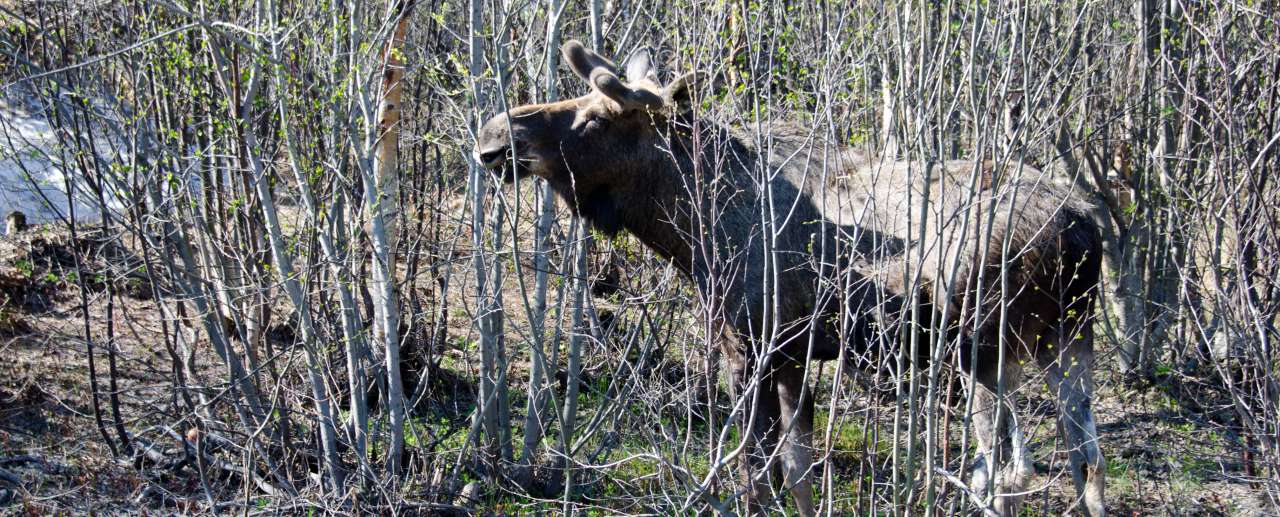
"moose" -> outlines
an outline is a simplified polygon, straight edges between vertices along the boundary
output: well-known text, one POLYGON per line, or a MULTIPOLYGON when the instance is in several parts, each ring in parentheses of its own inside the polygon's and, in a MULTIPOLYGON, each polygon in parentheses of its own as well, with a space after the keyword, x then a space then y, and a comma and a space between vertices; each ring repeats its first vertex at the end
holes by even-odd
POLYGON ((814 130, 783 122, 769 126, 767 139, 699 115, 696 95, 701 73, 688 73, 661 85, 649 52, 633 52, 622 67, 571 40, 560 49, 570 68, 591 86, 587 95, 557 102, 516 107, 492 117, 476 132, 475 160, 509 182, 531 175, 545 179, 570 210, 604 235, 628 231, 692 280, 705 303, 714 303, 727 328, 720 345, 732 379, 730 391, 750 408, 734 412, 746 443, 740 464, 745 479, 742 494, 751 513, 765 513, 780 486, 790 492, 798 514, 813 515, 813 397, 810 360, 841 360, 848 372, 952 364, 971 379, 972 424, 978 448, 965 493, 988 514, 1015 515, 1034 470, 1009 400, 1022 381, 1024 364, 1037 365, 1057 403, 1058 425, 1077 495, 1075 508, 1086 515, 1104 515, 1104 462, 1091 409, 1093 346, 1092 311, 1100 276, 1100 236, 1086 205, 1044 173, 1022 163, 960 160, 929 163, 877 159, 833 143, 814 130), (894 360, 866 360, 891 342, 911 351, 894 360))

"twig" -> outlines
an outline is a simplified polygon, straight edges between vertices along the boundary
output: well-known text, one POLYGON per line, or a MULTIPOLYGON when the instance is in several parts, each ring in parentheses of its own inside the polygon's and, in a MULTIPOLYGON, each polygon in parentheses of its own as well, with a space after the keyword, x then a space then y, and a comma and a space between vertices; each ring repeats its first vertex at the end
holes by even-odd
POLYGON ((18 84, 92 65, 97 63, 132 51, 174 34, 188 30, 197 26, 197 23, 189 23, 180 27, 165 32, 115 51, 92 58, 85 61, 60 68, 46 71, 17 79, 6 84, 0 88, 6 90, 18 84))
POLYGON ((962 493, 966 494, 974 505, 987 517, 999 517, 999 515, 983 497, 971 489, 957 476, 940 467, 935 467, 935 472, 941 476, 947 481, 957 487, 962 493))

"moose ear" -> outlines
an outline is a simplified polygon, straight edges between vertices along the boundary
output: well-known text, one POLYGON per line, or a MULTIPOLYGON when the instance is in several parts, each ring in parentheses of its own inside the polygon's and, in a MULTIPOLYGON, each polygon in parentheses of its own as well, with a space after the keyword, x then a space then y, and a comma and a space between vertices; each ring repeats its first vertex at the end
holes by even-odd
POLYGON ((656 83, 657 81, 657 76, 652 64, 652 56, 650 52, 647 48, 642 48, 633 52, 625 61, 625 76, 628 82, 637 81, 641 79, 648 79, 656 83))
POLYGON ((662 90, 662 96, 665 104, 675 108, 677 112, 686 112, 692 109, 697 86, 707 78, 706 74, 699 72, 690 72, 675 79, 662 90))

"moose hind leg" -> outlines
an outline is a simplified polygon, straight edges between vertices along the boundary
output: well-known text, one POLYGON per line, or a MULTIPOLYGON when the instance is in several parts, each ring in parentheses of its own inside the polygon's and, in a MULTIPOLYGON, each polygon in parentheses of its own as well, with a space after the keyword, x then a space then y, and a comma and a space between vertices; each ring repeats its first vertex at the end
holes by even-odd
POLYGON ((813 427, 813 397, 805 385, 805 364, 801 362, 782 365, 773 375, 777 388, 781 413, 780 426, 783 431, 781 452, 784 482, 793 497, 798 515, 809 517, 816 514, 813 502, 812 478, 811 473, 813 461, 812 443, 813 427))
POLYGON ((976 494, 986 495, 991 487, 995 496, 992 506, 997 513, 1003 516, 1016 515, 1021 505, 1023 491, 1034 472, 1024 439, 1018 425, 1013 405, 1009 401, 1021 380, 1021 369, 1013 358, 1006 358, 1003 370, 1003 378, 998 377, 1000 369, 993 353, 990 362, 979 362, 975 376, 977 381, 972 387, 973 407, 972 421, 980 455, 971 474, 970 487, 976 494), (1004 385, 1004 401, 997 397, 1001 381, 1004 385))
POLYGON ((1068 450, 1069 466, 1078 497, 1078 507, 1083 514, 1096 517, 1104 515, 1105 462, 1100 449, 1095 420, 1091 410, 1093 346, 1092 328, 1085 324, 1075 332, 1064 332, 1053 335, 1049 341, 1053 346, 1042 348, 1036 360, 1046 372, 1046 381, 1051 391, 1055 393, 1058 410, 1058 431, 1068 450))

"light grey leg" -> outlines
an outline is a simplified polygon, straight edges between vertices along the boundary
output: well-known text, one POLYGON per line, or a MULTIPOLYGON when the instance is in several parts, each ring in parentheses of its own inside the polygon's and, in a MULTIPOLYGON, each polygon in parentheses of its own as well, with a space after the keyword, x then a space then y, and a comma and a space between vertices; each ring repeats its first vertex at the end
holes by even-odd
POLYGON ((996 496, 991 506, 1002 516, 1016 516, 1023 498, 1022 494, 1034 473, 1033 467, 1011 403, 1012 394, 1020 384, 1022 372, 1014 358, 1006 357, 1003 377, 1005 401, 997 401, 998 369, 995 360, 978 365, 976 385, 972 387, 973 405, 972 423, 980 455, 971 474, 970 486, 977 494, 992 494, 996 496), (992 472, 996 473, 994 480, 990 477, 992 472))
POLYGON ((1095 420, 1091 409, 1093 346, 1093 329, 1086 325, 1080 331, 1064 336, 1055 334, 1049 342, 1053 347, 1043 347, 1037 360, 1046 373, 1046 380, 1051 391, 1055 393, 1058 407, 1058 431, 1068 449, 1069 465, 1078 498, 1078 508, 1085 515, 1099 517, 1105 515, 1104 495, 1105 477, 1105 462, 1100 449, 1095 420))

